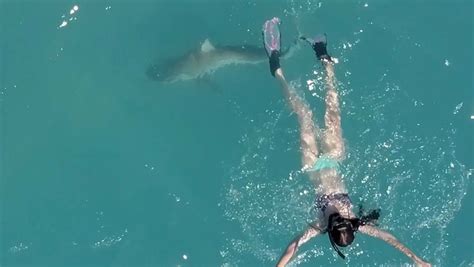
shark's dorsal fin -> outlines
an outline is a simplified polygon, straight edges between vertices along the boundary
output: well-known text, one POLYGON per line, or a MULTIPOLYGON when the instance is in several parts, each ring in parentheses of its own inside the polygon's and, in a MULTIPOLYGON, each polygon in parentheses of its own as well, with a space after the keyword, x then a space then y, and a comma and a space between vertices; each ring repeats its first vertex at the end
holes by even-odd
POLYGON ((206 39, 201 46, 201 52, 202 52, 206 53, 211 51, 215 49, 215 48, 211 42, 210 43, 209 39, 206 39))

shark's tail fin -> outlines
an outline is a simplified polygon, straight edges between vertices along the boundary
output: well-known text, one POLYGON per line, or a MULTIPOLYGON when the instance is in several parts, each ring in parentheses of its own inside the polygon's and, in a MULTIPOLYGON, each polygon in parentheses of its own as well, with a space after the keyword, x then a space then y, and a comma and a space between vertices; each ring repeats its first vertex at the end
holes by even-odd
POLYGON ((300 47, 300 42, 298 42, 298 39, 295 39, 283 52, 282 50, 281 56, 282 58, 287 59, 293 56, 295 52, 299 50, 301 46, 300 47))

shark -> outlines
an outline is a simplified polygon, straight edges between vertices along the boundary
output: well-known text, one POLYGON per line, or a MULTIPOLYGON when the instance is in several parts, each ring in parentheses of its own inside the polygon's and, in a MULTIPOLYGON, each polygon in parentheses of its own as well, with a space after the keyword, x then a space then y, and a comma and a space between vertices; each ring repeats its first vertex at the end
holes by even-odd
MULTIPOLYGON (((163 61, 159 63, 150 65, 146 72, 147 76, 153 80, 168 83, 172 83, 180 81, 195 80, 199 80, 207 77, 216 71, 222 68, 230 65, 245 64, 259 64, 268 61, 268 57, 264 48, 251 45, 228 45, 216 46, 207 38, 199 47, 188 52, 183 55, 163 61)), ((282 57, 288 58, 294 51, 295 44, 282 53, 282 57)))

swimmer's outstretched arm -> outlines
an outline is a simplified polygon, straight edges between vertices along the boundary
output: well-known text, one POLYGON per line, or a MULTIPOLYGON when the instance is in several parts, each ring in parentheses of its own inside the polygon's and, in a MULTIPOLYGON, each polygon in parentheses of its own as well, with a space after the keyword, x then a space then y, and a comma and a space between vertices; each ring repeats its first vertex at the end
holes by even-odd
POLYGON ((312 227, 307 228, 302 234, 296 237, 287 247, 284 253, 283 253, 276 266, 278 267, 282 267, 286 266, 296 254, 297 251, 299 247, 308 241, 319 234, 321 232, 312 227))
POLYGON ((413 260, 418 266, 425 267, 430 267, 431 265, 430 263, 426 262, 420 258, 412 251, 396 239, 393 235, 374 226, 368 225, 364 225, 359 227, 359 232, 366 234, 373 237, 378 238, 386 242, 402 252, 407 256, 413 260))

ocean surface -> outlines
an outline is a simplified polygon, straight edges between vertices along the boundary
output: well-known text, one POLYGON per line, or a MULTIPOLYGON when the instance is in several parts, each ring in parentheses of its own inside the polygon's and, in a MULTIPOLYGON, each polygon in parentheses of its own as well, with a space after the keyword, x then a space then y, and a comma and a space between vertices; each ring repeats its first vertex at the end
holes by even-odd
MULTIPOLYGON (((287 48, 302 34, 327 33, 329 53, 340 60, 335 68, 342 109, 342 121, 348 156, 343 163, 344 180, 355 205, 362 204, 367 208, 382 208, 380 227, 391 232, 418 255, 437 266, 474 266, 473 240, 474 196, 472 173, 474 167, 473 0, 398 1, 304 1, 130 0, 0 0, 0 267, 39 266, 51 267, 74 266, 273 266, 288 243, 311 219, 311 208, 314 196, 310 182, 300 170, 298 125, 266 63, 251 65, 229 65, 199 79, 166 84, 151 80, 145 73, 150 65, 163 63, 197 49, 207 38, 215 45, 261 45, 261 28, 264 21, 274 16, 281 17, 282 45, 287 48)), ((411 262, 406 256, 381 241, 359 235, 353 245, 342 250, 348 258, 344 261, 333 251, 325 235, 302 246, 291 266, 408 266, 411 262)), ((321 124, 324 110, 323 70, 308 46, 301 44, 292 56, 282 61, 287 79, 311 107, 317 123, 321 124)))

